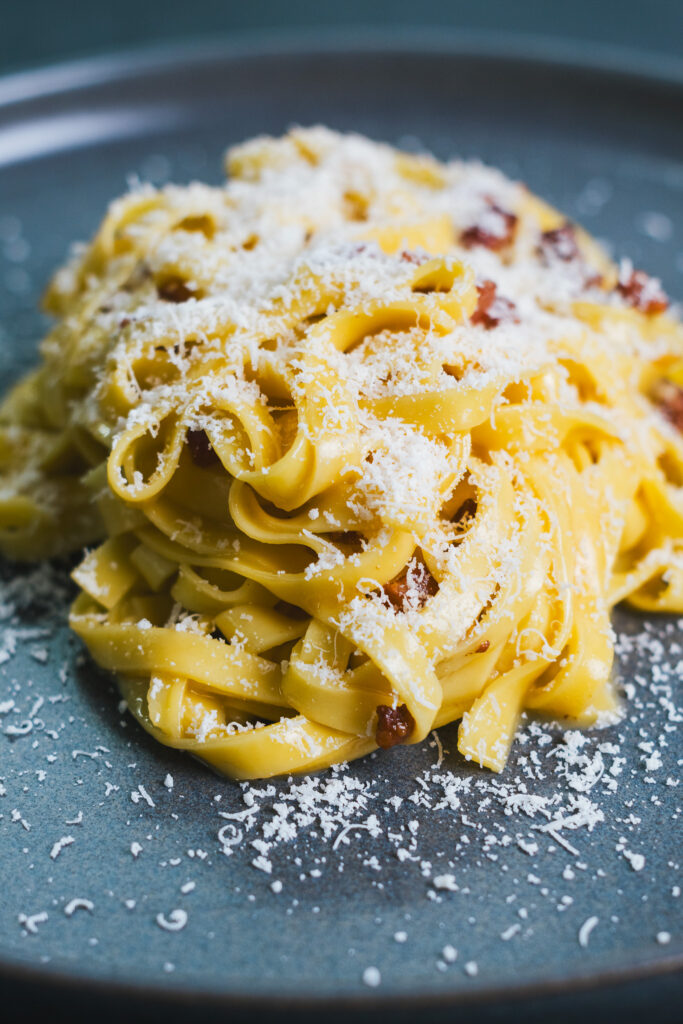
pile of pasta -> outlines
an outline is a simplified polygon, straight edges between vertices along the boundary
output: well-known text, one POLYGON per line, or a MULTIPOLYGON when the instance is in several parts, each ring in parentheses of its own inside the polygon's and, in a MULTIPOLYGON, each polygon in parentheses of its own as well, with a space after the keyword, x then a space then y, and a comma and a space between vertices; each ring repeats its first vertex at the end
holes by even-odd
POLYGON ((419 743, 436 727, 459 720, 458 748, 465 757, 496 771, 503 770, 520 715, 528 710, 580 725, 615 721, 618 705, 612 678, 611 607, 624 599, 643 610, 683 612, 683 333, 657 281, 626 262, 616 267, 586 233, 503 174, 477 163, 444 162, 315 127, 251 141, 230 151, 226 186, 138 187, 113 203, 91 244, 77 249, 47 290, 46 307, 57 323, 41 344, 42 363, 12 389, 0 408, 0 551, 15 560, 40 559, 88 547, 73 576, 80 589, 69 620, 97 663, 115 673, 128 706, 144 728, 164 744, 191 751, 223 773, 241 779, 311 771, 401 743, 419 743))

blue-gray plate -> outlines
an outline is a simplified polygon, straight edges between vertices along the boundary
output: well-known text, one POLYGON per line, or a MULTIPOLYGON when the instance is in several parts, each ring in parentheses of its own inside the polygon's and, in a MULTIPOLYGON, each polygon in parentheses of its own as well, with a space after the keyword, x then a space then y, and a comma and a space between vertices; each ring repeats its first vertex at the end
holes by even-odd
MULTIPOLYGON (((504 773, 497 778, 461 761, 452 727, 422 745, 375 755, 340 772, 244 787, 213 775, 201 763, 154 744, 119 707, 116 688, 84 655, 64 624, 67 565, 17 569, 4 565, 0 585, 0 973, 6 998, 38 1001, 54 1015, 75 999, 102 1018, 146 1004, 146 1013, 240 1015, 285 1008, 295 1014, 469 1012, 504 1020, 506 1006, 532 1020, 542 994, 584 995, 579 1012, 623 1019, 645 999, 662 1020, 676 1018, 674 972, 682 966, 679 787, 683 631, 674 618, 649 621, 620 610, 616 622, 625 717, 618 725, 585 736, 529 721, 504 773), (629 988, 603 987, 642 978, 629 988)), ((683 297, 683 74, 681 67, 603 51, 577 54, 536 42, 418 35, 401 39, 275 41, 112 58, 22 75, 0 81, 0 377, 3 387, 33 363, 44 323, 35 306, 41 290, 71 242, 91 235, 107 203, 133 175, 153 181, 220 180, 224 147, 251 135, 319 122, 447 156, 480 157, 520 179, 663 280, 673 297, 683 297)))

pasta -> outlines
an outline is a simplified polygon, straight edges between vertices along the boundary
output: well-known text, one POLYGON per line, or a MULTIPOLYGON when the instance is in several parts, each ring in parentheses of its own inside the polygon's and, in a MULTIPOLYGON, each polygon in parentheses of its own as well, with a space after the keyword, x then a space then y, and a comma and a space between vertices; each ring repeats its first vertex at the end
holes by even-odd
POLYGON ((138 187, 112 204, 92 243, 76 250, 47 291, 46 309, 58 319, 41 346, 42 363, 11 390, 0 408, 0 551, 14 559, 43 559, 89 546, 72 577, 80 589, 69 620, 97 663, 115 673, 132 714, 160 742, 193 752, 220 772, 243 779, 319 769, 400 743, 418 743, 435 727, 460 719, 458 750, 480 765, 502 771, 522 712, 545 714, 584 726, 612 721, 620 713, 612 679, 611 607, 623 600, 644 611, 683 611, 683 333, 657 281, 623 261, 617 268, 587 234, 521 186, 483 165, 410 155, 356 136, 315 128, 249 141, 229 152, 226 186, 138 187))

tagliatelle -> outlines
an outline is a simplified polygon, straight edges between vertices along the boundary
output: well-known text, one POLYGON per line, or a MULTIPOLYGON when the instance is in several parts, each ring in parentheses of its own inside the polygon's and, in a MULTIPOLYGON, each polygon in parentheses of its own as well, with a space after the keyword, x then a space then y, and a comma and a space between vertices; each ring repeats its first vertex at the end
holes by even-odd
POLYGON ((93 241, 56 274, 45 303, 58 322, 42 344, 42 364, 14 387, 0 408, 0 551, 16 559, 45 558, 98 542, 72 574, 81 591, 72 608, 70 623, 100 665, 116 673, 131 711, 151 734, 239 779, 314 770, 401 742, 418 743, 434 728, 460 718, 459 749, 467 757, 498 772, 503 769, 521 712, 529 710, 585 725, 613 720, 618 709, 612 681, 611 607, 624 599, 644 611, 683 611, 683 333, 656 281, 624 262, 615 268, 591 238, 525 189, 486 167, 405 154, 361 138, 314 128, 249 142, 229 152, 227 186, 143 187, 114 202, 93 241))

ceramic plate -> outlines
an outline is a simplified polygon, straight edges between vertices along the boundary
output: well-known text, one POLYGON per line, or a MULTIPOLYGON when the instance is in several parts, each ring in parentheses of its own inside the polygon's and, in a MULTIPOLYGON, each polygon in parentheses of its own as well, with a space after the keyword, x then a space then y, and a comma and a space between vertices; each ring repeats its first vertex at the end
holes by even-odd
MULTIPOLYGON (((107 993, 103 1013, 118 992, 235 1012, 287 1005, 318 1012, 352 1004, 358 1012, 388 1007, 499 1005, 501 1001, 673 971, 681 962, 679 733, 683 630, 675 619, 645 620, 624 612, 615 617, 625 715, 619 726, 585 735, 527 721, 505 772, 497 778, 461 761, 451 727, 419 746, 377 754, 338 772, 246 786, 216 777, 198 762, 154 744, 121 709, 113 682, 93 665, 63 625, 69 594, 63 565, 16 570, 4 565, 0 600, 0 962, 5 981, 32 992, 107 993)), ((220 179, 224 147, 258 133, 321 122, 445 157, 478 157, 504 168, 660 278, 674 297, 683 298, 683 75, 677 65, 648 67, 637 60, 470 39, 420 39, 274 43, 114 58, 24 75, 0 82, 0 378, 4 386, 33 362, 44 323, 35 306, 41 290, 73 240, 91 236, 109 199, 123 190, 130 175, 154 182, 220 179)))

